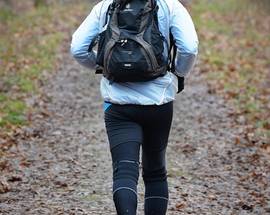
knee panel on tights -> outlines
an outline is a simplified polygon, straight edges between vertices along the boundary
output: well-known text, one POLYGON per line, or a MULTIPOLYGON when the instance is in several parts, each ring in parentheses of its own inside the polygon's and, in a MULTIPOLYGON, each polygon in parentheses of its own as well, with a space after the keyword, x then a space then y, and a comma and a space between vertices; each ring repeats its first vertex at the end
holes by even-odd
POLYGON ((136 182, 137 183, 139 175, 139 163, 135 161, 127 160, 120 160, 122 161, 118 161, 113 164, 113 180, 122 179, 130 179, 136 182))

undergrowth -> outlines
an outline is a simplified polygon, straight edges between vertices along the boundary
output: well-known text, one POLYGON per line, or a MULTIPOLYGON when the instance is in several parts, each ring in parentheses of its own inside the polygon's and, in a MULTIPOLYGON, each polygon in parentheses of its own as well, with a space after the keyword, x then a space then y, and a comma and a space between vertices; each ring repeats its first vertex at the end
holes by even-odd
MULTIPOLYGON (((4 132, 24 124, 28 123, 27 115, 32 108, 26 105, 25 100, 29 95, 39 93, 39 80, 43 79, 42 74, 45 71, 53 71, 57 64, 57 54, 59 54, 61 45, 70 38, 71 31, 77 23, 85 14, 90 5, 82 1, 82 3, 56 4, 52 6, 43 6, 30 9, 23 13, 16 13, 8 8, 1 8, 0 11, 0 77, 0 131, 4 132)), ((67 46, 66 51, 69 51, 67 46)))
POLYGON ((198 0, 193 2, 192 7, 192 15, 199 34, 200 44, 200 71, 205 74, 206 80, 210 87, 210 92, 222 94, 225 98, 233 102, 237 108, 237 115, 245 117, 246 123, 253 126, 255 135, 260 139, 266 141, 270 139, 270 102, 270 75, 269 71, 270 65, 270 28, 269 1, 257 3, 253 1, 243 0, 236 1, 232 0, 218 0, 214 1, 204 0, 198 0))

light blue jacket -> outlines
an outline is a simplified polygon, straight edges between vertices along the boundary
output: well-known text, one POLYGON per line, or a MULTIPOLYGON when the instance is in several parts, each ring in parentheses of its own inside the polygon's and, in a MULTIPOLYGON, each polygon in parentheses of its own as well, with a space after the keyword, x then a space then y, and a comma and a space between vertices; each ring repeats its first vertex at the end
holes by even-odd
MULTIPOLYGON (((193 67, 198 51, 198 38, 191 18, 188 12, 178 0, 156 0, 159 7, 158 14, 159 28, 164 37, 169 41, 169 32, 170 28, 176 43, 177 48, 176 69, 177 75, 183 77, 187 75, 193 67)), ((177 77, 168 71, 166 75, 147 82, 137 82, 133 83, 129 82, 123 83, 111 83, 104 77, 101 78, 100 86, 101 94, 106 102, 121 104, 160 105, 174 100, 177 90, 177 77)), ((103 0, 94 6, 91 12, 75 32, 72 37, 71 48, 71 53, 80 64, 90 69, 94 69, 96 65, 96 52, 93 50, 89 53, 89 46, 93 39, 101 32, 107 28, 103 27, 108 6, 112 3, 112 0, 103 0)), ((164 55, 167 55, 167 51, 165 48, 164 55)))

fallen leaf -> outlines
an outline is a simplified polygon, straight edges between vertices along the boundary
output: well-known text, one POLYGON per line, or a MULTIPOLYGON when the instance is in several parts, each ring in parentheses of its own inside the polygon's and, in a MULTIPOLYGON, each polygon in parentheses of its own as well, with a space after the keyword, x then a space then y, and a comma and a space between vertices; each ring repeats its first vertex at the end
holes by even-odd
POLYGON ((242 204, 242 209, 244 210, 248 210, 252 211, 253 210, 253 206, 251 205, 244 204, 243 206, 242 204))
POLYGON ((176 209, 179 210, 184 209, 182 208, 186 207, 186 204, 184 203, 177 203, 175 206, 176 209))
POLYGON ((208 197, 210 200, 217 200, 217 197, 215 195, 211 194, 209 194, 208 197))
POLYGON ((7 160, 2 160, 4 161, 0 161, 0 170, 2 171, 10 166, 9 165, 9 164, 7 160))
POLYGON ((0 193, 5 193, 10 191, 11 190, 10 186, 5 178, 0 178, 0 193))
POLYGON ((13 182, 22 181, 22 176, 20 175, 13 175, 8 178, 8 182, 13 182))

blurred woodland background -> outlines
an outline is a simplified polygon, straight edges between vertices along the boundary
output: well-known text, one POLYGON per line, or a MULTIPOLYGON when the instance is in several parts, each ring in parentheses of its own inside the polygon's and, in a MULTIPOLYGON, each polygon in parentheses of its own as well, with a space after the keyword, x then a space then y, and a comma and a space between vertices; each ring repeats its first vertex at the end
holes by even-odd
MULTIPOLYGON (((64 214, 58 211, 59 204, 64 211, 70 209, 66 214, 92 214, 92 213, 75 213, 71 207, 78 207, 100 211, 100 204, 108 211, 112 206, 106 208, 109 204, 108 188, 109 160, 102 147, 107 147, 101 117, 102 109, 97 102, 98 95, 98 81, 96 76, 89 78, 89 71, 84 71, 68 56, 72 32, 73 33, 97 1, 83 0, 0 0, 0 211, 10 211, 2 214, 15 214, 15 205, 19 215, 23 209, 35 211, 27 214, 45 214, 37 211, 39 207, 55 205, 55 211, 46 214, 64 214), (49 96, 42 90, 51 88, 51 82, 54 89, 49 96), (67 96, 62 101, 62 94, 67 96), (93 180, 88 179, 94 174, 93 180), (65 90, 69 92, 61 94, 65 90)), ((270 214, 269 178, 270 134, 270 0, 183 0, 194 21, 200 41, 197 65, 187 82, 186 91, 179 95, 175 127, 172 132, 168 156, 169 174, 173 199, 170 210, 173 215, 184 210, 188 214, 221 214, 270 214), (216 212, 227 210, 233 212, 216 212), (202 89, 202 93, 195 92, 202 89)))

